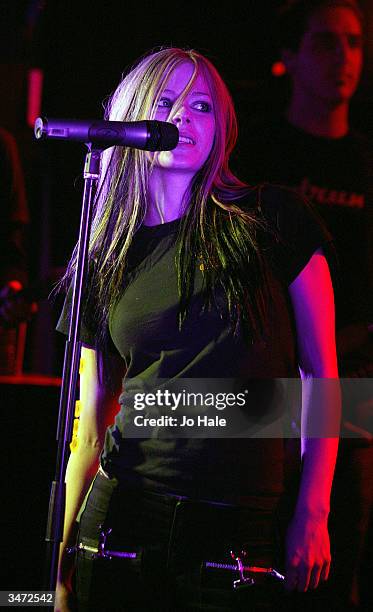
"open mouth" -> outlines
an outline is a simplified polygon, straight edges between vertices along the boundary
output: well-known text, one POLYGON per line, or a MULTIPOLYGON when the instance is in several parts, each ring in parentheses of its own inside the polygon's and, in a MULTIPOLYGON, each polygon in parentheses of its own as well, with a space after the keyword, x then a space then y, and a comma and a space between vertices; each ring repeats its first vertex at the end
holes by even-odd
POLYGON ((195 143, 193 139, 189 137, 185 136, 179 136, 179 143, 181 143, 195 145, 195 143))

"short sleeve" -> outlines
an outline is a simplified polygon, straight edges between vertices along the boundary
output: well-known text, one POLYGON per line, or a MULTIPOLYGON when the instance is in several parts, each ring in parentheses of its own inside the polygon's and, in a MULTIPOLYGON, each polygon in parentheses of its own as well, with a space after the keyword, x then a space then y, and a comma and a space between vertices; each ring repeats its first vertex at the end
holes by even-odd
POLYGON ((283 283, 289 286, 307 264, 317 249, 322 248, 333 274, 336 269, 336 264, 332 237, 327 230, 319 216, 312 207, 310 203, 294 191, 288 188, 272 185, 264 185, 260 188, 258 205, 261 212, 269 226, 269 231, 265 241, 266 249, 272 268, 283 283))
MULTIPOLYGON (((61 313, 58 322, 56 326, 56 330, 68 336, 72 303, 73 285, 71 284, 67 293, 65 299, 61 313)), ((97 330, 92 327, 94 326, 88 326, 86 321, 83 316, 81 323, 79 338, 86 345, 93 348, 96 346, 97 330)))

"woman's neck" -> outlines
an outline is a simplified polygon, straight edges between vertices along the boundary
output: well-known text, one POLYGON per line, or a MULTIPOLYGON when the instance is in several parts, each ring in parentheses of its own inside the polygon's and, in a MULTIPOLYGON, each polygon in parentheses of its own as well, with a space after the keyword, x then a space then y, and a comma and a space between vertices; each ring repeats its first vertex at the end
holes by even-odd
POLYGON ((183 199, 191 181, 191 177, 189 173, 174 173, 154 168, 150 178, 149 186, 150 188, 150 199, 147 212, 144 221, 144 225, 156 225, 174 220, 180 218, 183 214, 183 199))

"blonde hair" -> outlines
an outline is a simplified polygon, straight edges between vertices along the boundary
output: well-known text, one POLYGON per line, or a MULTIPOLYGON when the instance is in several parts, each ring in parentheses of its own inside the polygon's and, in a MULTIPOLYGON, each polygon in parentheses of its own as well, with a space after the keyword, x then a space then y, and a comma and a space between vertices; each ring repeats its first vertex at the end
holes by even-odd
MULTIPOLYGON (((216 124, 216 132, 212 150, 200 176, 199 194, 195 194, 201 211, 209 195, 218 202, 223 197, 228 200, 233 199, 236 189, 242 188, 243 184, 234 177, 228 168, 228 160, 237 138, 237 124, 232 99, 221 77, 209 60, 193 50, 185 50, 174 48, 167 48, 143 57, 122 80, 107 104, 105 118, 114 121, 134 121, 154 118, 159 99, 172 72, 181 64, 187 61, 192 62, 194 71, 188 84, 174 104, 171 112, 175 113, 192 86, 197 74, 201 72, 207 81, 213 99, 216 124)), ((126 253, 136 230, 145 216, 148 199, 148 183, 150 171, 149 157, 144 151, 122 147, 114 147, 104 151, 102 155, 101 176, 92 227, 91 242, 91 249, 99 248, 102 236, 111 215, 113 200, 117 200, 119 205, 116 209, 116 230, 112 234, 113 239, 105 256, 105 263, 109 262, 112 255, 116 250, 122 233, 126 233, 119 258, 126 253)), ((188 193, 185 200, 191 199, 188 193)))
MULTIPOLYGON (((240 296, 245 292, 250 320, 257 319, 256 295, 246 295, 247 282, 245 266, 249 260, 258 286, 260 282, 261 257, 255 241, 255 230, 260 224, 252 211, 243 211, 235 202, 249 192, 250 188, 229 170, 229 158, 237 138, 237 124, 233 101, 223 80, 211 62, 197 51, 174 48, 164 48, 143 56, 124 77, 107 103, 105 118, 114 121, 135 121, 153 119, 160 97, 172 72, 183 63, 190 62, 195 66, 192 75, 184 90, 173 103, 168 120, 178 110, 198 74, 202 74, 210 90, 215 116, 215 135, 211 151, 202 168, 196 173, 184 197, 184 217, 179 236, 179 247, 176 257, 180 303, 179 324, 184 320, 193 288, 193 273, 196 255, 201 256, 206 265, 206 287, 212 292, 217 273, 223 270, 226 278, 228 304, 238 318, 240 296), (229 261, 237 268, 239 260, 242 265, 242 279, 230 276, 229 261)), ((87 299, 97 309, 96 319, 102 332, 107 322, 110 309, 117 301, 123 290, 123 279, 127 254, 135 233, 142 223, 147 210, 152 159, 146 151, 123 147, 113 147, 102 153, 101 176, 95 201, 89 250, 90 265, 94 272, 89 285, 90 294, 87 299)), ((64 279, 70 278, 75 265, 74 252, 64 279)))

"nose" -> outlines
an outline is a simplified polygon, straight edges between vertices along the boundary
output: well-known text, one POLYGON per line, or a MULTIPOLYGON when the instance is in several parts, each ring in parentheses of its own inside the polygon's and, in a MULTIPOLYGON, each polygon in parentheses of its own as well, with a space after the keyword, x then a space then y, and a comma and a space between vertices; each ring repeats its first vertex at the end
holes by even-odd
POLYGON ((173 117, 172 120, 177 126, 188 124, 191 122, 189 114, 187 110, 184 106, 181 106, 177 111, 173 117))
POLYGON ((350 47, 349 42, 346 37, 342 37, 337 41, 336 46, 336 54, 338 61, 342 64, 347 62, 350 56, 351 51, 350 47))
POLYGON ((338 46, 336 51, 338 60, 342 63, 346 61, 348 57, 348 48, 346 44, 342 41, 341 41, 338 46))

